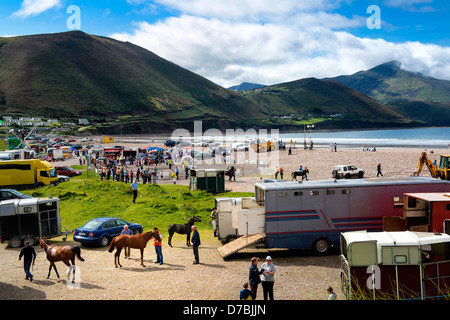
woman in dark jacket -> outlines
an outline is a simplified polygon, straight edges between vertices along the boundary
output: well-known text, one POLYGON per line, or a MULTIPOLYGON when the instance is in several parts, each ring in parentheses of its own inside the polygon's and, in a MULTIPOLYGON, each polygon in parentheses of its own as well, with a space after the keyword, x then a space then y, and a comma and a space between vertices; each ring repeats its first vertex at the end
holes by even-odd
POLYGON ((260 275, 263 271, 258 269, 257 265, 258 261, 258 257, 253 257, 251 260, 251 264, 249 270, 249 282, 251 291, 253 295, 253 299, 256 299, 257 294, 257 290, 259 283, 261 283, 260 275))

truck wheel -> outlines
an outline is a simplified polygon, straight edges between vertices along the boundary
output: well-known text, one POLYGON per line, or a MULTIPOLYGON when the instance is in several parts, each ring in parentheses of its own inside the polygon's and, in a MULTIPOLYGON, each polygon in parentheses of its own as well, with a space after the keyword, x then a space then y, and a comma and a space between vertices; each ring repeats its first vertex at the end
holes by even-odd
POLYGON ((363 178, 364 174, 363 172, 359 172, 358 174, 358 178, 363 178))
POLYGON ((34 245, 36 242, 36 240, 34 236, 26 236, 23 241, 24 243, 28 242, 30 246, 34 246, 34 245))
POLYGON ((316 239, 313 243, 312 248, 311 248, 313 253, 316 255, 328 255, 330 252, 332 247, 332 243, 331 242, 328 238, 324 237, 323 237, 316 239))
POLYGON ((332 173, 332 177, 335 178, 339 178, 338 175, 338 174, 337 170, 333 170, 332 173))
POLYGON ((21 246, 22 244, 22 240, 18 237, 14 237, 9 240, 9 246, 12 248, 17 248, 21 246))

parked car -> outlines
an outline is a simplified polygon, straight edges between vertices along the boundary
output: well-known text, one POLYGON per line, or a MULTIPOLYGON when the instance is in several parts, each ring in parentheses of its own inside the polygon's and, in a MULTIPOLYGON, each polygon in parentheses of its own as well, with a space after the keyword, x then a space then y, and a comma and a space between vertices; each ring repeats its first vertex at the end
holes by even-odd
POLYGON ((59 184, 60 183, 65 182, 70 180, 70 177, 63 175, 57 175, 58 179, 59 184))
POLYGON ((171 140, 167 140, 166 142, 165 140, 165 146, 169 147, 173 147, 177 144, 179 143, 179 142, 171 140))
POLYGON ((62 175, 70 177, 77 176, 81 175, 83 173, 80 171, 75 170, 69 166, 56 166, 55 169, 58 175, 62 175))
POLYGON ((23 199, 32 198, 31 196, 23 194, 13 189, 0 189, 0 201, 12 199, 23 199))
POLYGON ((332 173, 332 177, 336 179, 342 179, 359 178, 363 178, 364 174, 364 170, 356 168, 354 165, 338 165, 333 168, 332 173))
POLYGON ((248 151, 249 149, 248 145, 247 145, 244 143, 234 143, 231 145, 231 149, 235 151, 248 151))
POLYGON ((86 138, 82 138, 81 137, 80 142, 89 142, 93 141, 93 139, 88 137, 84 137, 86 138))
POLYGON ((97 244, 103 247, 107 246, 112 239, 116 236, 120 234, 126 224, 128 227, 135 234, 143 232, 143 226, 139 224, 135 223, 131 223, 119 218, 109 217, 102 217, 100 218, 96 218, 88 222, 81 227, 74 230, 73 240, 85 244, 97 244))

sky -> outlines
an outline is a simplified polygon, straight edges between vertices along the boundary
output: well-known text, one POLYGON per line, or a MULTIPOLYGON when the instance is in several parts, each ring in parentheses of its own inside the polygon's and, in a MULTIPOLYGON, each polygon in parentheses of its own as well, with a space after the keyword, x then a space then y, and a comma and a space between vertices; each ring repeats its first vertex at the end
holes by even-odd
POLYGON ((392 60, 398 60, 405 69, 440 79, 450 80, 450 1, 446 0, 203 0, 0 0, 0 37, 18 36, 32 34, 66 32, 77 29, 90 34, 110 37, 122 41, 128 41, 145 48, 226 88, 246 81, 268 85, 312 77, 321 78, 352 74, 392 60))

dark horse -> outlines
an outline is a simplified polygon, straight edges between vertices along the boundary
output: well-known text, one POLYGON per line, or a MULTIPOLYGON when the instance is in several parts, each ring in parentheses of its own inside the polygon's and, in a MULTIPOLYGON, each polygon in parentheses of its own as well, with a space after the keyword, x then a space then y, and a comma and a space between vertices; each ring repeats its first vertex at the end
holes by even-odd
POLYGON ((235 175, 236 169, 233 165, 228 171, 226 171, 225 175, 229 177, 228 181, 232 181, 231 180, 233 177, 235 182, 235 175))
POLYGON ((143 257, 144 249, 150 239, 154 237, 154 231, 149 231, 149 232, 132 235, 127 235, 125 234, 114 237, 111 242, 108 252, 112 253, 114 249, 117 248, 115 255, 115 267, 121 266, 120 261, 120 254, 122 249, 125 248, 125 254, 127 249, 127 248, 131 248, 140 249, 141 255, 140 263, 144 268, 143 257))
POLYGON ((291 177, 293 178, 290 180, 294 180, 294 178, 297 182, 297 176, 303 177, 302 178, 302 180, 304 180, 306 175, 306 179, 308 182, 307 174, 309 174, 309 170, 308 169, 304 169, 306 170, 292 172, 291 177))
POLYGON ((188 222, 182 225, 180 224, 171 224, 168 228, 169 234, 168 243, 172 248, 171 241, 172 237, 175 231, 176 232, 180 234, 187 234, 187 241, 186 243, 189 248, 190 244, 191 246, 190 241, 191 228, 193 224, 194 226, 194 222, 201 222, 201 219, 195 216, 193 216, 188 222))
POLYGON ((40 244, 41 248, 43 248, 47 255, 47 259, 50 263, 49 271, 47 279, 49 279, 52 267, 54 269, 58 278, 57 282, 61 281, 56 267, 55 262, 60 261, 64 262, 69 268, 68 279, 70 279, 70 269, 73 269, 73 278, 72 283, 76 282, 75 281, 75 257, 82 261, 84 261, 80 254, 81 250, 79 246, 76 245, 72 246, 68 245, 62 246, 49 245, 43 240, 45 239, 40 238, 40 244), (71 266, 70 261, 72 264, 71 266))

